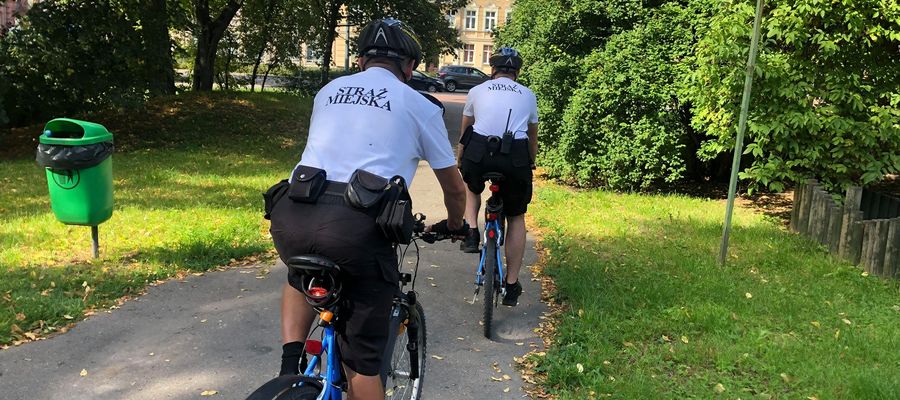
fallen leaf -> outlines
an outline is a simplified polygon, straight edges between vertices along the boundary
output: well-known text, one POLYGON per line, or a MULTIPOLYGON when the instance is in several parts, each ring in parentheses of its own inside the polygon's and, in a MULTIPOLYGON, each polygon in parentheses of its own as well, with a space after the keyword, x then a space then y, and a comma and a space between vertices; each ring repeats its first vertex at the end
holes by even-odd
POLYGON ((785 383, 789 383, 790 381, 790 376, 785 373, 781 373, 780 376, 785 383))
POLYGON ((611 362, 607 360, 606 360, 602 362, 604 363, 602 364, 607 365, 611 365, 611 362))
POLYGON ((720 383, 719 383, 714 387, 714 391, 718 393, 722 393, 726 391, 726 388, 720 383))
POLYGON ((493 376, 490 378, 492 381, 501 382, 502 380, 502 378, 494 377, 493 376))
POLYGON ((682 335, 680 339, 684 344, 688 344, 689 342, 688 338, 686 336, 682 335))
POLYGON ((462 337, 457 337, 457 340, 464 341, 462 340, 466 340, 462 337))
POLYGON ((861 276, 865 277, 869 276, 869 273, 864 271, 861 274, 861 276))
POLYGON ((86 369, 82 369, 79 376, 84 377, 88 375, 88 371, 86 369))
POLYGON ((201 391, 201 396, 212 396, 218 394, 218 391, 214 390, 206 390, 202 392, 201 391))
POLYGON ((508 393, 510 390, 509 386, 508 388, 507 386, 503 391, 504 393, 508 393))
POLYGON ((62 317, 67 320, 71 320, 75 318, 67 314, 66 314, 62 317))
POLYGON ((747 292, 746 294, 745 292, 745 297, 748 299, 752 299, 753 295, 749 292, 747 292))
POLYGON ((582 364, 577 362, 576 367, 579 373, 583 373, 584 372, 584 368, 582 364))
POLYGON ((851 325, 852 324, 851 321, 845 318, 846 319, 842 319, 842 323, 843 322, 848 325, 851 325))
POLYGON ((820 328, 821 324, 817 321, 811 321, 811 323, 814 327, 819 328, 820 328))
POLYGON ((523 346, 524 344, 524 342, 516 342, 515 344, 518 346, 523 346))
POLYGON ((808 396, 807 399, 810 400, 820 400, 815 396, 808 396))
POLYGON ((628 341, 624 342, 623 341, 623 345, 626 347, 633 347, 633 344, 630 342, 626 342, 628 341))
POLYGON ((579 317, 583 317, 584 315, 584 311, 583 309, 579 309, 578 312, 577 311, 579 317))
POLYGON ((668 336, 664 335, 663 334, 662 339, 663 341, 667 342, 671 342, 671 340, 668 336))
POLYGON ((439 360, 443 360, 444 358, 445 357, 434 355, 432 355, 432 358, 439 360))
POLYGON ((199 322, 203 323, 207 322, 207 319, 203 319, 199 322))
POLYGON ((156 354, 152 352, 148 354, 150 356, 154 356, 156 354))
POLYGON ((840 329, 839 329, 835 331, 834 338, 837 339, 840 337, 840 329))
POLYGON ((508 375, 505 374, 501 377, 505 380, 509 380, 512 378, 508 375))
POLYGON ((22 321, 26 319, 26 315, 22 313, 16 313, 15 317, 16 321, 22 321))

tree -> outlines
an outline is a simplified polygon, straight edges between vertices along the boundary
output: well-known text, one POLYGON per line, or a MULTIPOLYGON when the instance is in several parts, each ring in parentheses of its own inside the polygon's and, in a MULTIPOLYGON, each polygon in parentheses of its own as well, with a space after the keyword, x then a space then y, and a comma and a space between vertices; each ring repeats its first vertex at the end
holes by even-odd
MULTIPOLYGON (((787 184, 815 176, 829 188, 841 192, 850 184, 869 184, 887 174, 900 172, 900 72, 897 62, 900 45, 900 4, 891 1, 865 0, 835 2, 818 0, 767 1, 767 11, 761 26, 762 33, 748 120, 746 153, 751 157, 751 164, 741 174, 754 188, 783 189, 787 184)), ((701 156, 708 159, 733 149, 747 51, 754 9, 748 1, 733 1, 715 16, 708 34, 698 43, 696 68, 687 91, 695 105, 694 125, 710 134, 701 151, 701 156)))
POLYGON ((308 34, 314 22, 310 8, 311 3, 306 0, 248 0, 240 12, 241 23, 238 29, 243 52, 246 62, 253 66, 250 83, 252 92, 255 87, 256 80, 265 57, 269 57, 266 73, 274 66, 293 56, 299 56, 299 44, 308 38, 308 34))
POLYGON ((0 81, 9 86, 3 99, 9 119, 15 126, 62 115, 69 115, 116 106, 142 104, 147 90, 147 76, 143 61, 144 47, 137 20, 121 3, 110 0, 84 0, 61 2, 40 2, 23 18, 19 27, 9 32, 0 43, 0 81))
POLYGON ((175 94, 175 88, 174 65, 172 55, 172 43, 169 33, 169 14, 166 0, 140 0, 140 10, 143 41, 145 50, 144 54, 148 76, 148 87, 152 95, 175 94))
POLYGON ((392 16, 400 19, 407 24, 419 35, 425 56, 433 56, 445 52, 452 54, 454 49, 461 46, 457 31, 449 26, 444 14, 466 4, 466 0, 339 0, 311 0, 319 29, 315 33, 315 47, 322 55, 322 61, 320 79, 323 84, 329 80, 329 71, 332 59, 332 45, 336 36, 336 29, 344 15, 340 14, 343 9, 350 24, 361 27, 374 19, 392 16))
POLYGON ((210 16, 210 0, 192 0, 194 5, 194 15, 196 22, 195 32, 197 43, 197 50, 194 65, 192 88, 196 91, 212 91, 215 72, 215 64, 218 46, 232 20, 243 4, 244 0, 228 0, 215 19, 210 16))

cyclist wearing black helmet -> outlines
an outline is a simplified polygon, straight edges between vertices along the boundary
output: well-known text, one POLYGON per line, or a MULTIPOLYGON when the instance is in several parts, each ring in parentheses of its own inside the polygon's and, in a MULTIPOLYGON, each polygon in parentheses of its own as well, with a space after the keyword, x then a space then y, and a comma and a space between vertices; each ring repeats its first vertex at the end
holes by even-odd
MULTIPOLYGON (((522 291, 518 278, 524 255, 526 232, 524 216, 532 195, 532 178, 533 158, 537 153, 538 118, 536 97, 530 89, 516 82, 522 63, 521 57, 515 49, 504 47, 489 59, 492 70, 491 79, 469 90, 463 114, 458 164, 468 188, 466 218, 472 227, 477 227, 477 216, 485 184, 482 178, 485 172, 501 172, 504 176, 500 191, 507 223, 505 245, 507 267, 507 291, 502 303, 508 306, 515 306, 522 291)), ((479 253, 480 235, 477 228, 472 228, 461 246, 462 250, 469 253, 479 253)))
MULTIPOLYGON (((398 20, 385 19, 372 21, 360 33, 358 41, 360 72, 333 80, 322 88, 315 97, 306 146, 292 174, 288 195, 272 202, 270 229, 276 249, 283 261, 301 254, 317 254, 332 260, 342 268, 342 316, 349 317, 336 323, 343 362, 348 379, 350 399, 384 399, 384 393, 379 376, 382 351, 387 341, 389 313, 399 277, 393 245, 376 226, 373 207, 365 208, 351 200, 347 187, 399 176, 411 184, 420 160, 428 160, 442 189, 449 219, 433 229, 457 232, 462 236, 467 228, 463 220, 466 188, 457 169, 440 108, 405 84, 421 59, 421 50, 415 35, 398 20)), ((298 289, 302 284, 292 272, 282 290, 282 328, 283 350, 281 374, 298 374, 303 344, 315 314, 298 289)))

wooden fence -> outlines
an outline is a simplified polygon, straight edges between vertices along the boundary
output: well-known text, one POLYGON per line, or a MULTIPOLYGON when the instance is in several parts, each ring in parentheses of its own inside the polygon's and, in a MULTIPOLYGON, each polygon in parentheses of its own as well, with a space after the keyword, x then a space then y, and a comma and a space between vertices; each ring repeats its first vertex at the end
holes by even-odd
POLYGON ((866 272, 885 277, 900 278, 900 199, 891 196, 854 187, 848 188, 843 205, 837 204, 831 195, 822 189, 816 180, 810 179, 795 190, 790 223, 791 230, 811 237, 829 248, 830 252, 856 265, 860 265, 866 272))

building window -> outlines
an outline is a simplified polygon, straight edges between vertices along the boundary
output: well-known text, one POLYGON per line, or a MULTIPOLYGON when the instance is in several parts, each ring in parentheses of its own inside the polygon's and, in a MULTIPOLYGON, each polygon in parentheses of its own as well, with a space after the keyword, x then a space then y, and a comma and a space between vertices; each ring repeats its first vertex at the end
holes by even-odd
POLYGON ((458 13, 458 11, 457 10, 453 10, 449 12, 448 13, 446 17, 451 27, 456 27, 456 21, 458 13))
POLYGON ((476 29, 477 17, 477 10, 466 10, 465 15, 465 30, 472 30, 476 29))
POLYGON ((466 63, 470 64, 474 62, 474 44, 464 44, 463 51, 463 62, 466 63))
POLYGON ((505 18, 505 24, 509 24, 511 22, 512 16, 512 11, 513 10, 509 9, 506 11, 505 18))
POLYGON ((485 11, 485 16, 484 27, 485 31, 492 31, 496 27, 497 15, 497 11, 485 11))
POLYGON ((309 62, 320 62, 322 58, 322 56, 318 50, 317 52, 313 46, 308 45, 307 47, 306 45, 306 61, 309 62))
POLYGON ((493 46, 491 45, 484 45, 483 50, 483 64, 489 64, 489 61, 491 56, 493 52, 493 46))

